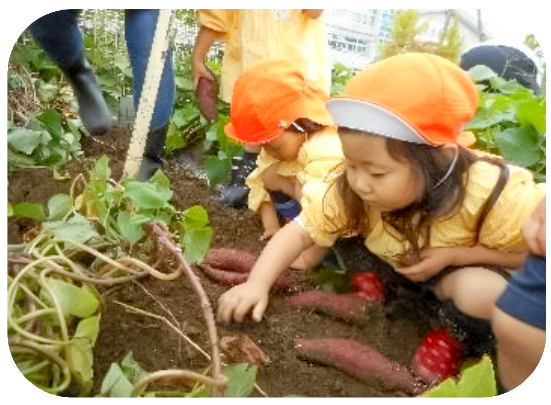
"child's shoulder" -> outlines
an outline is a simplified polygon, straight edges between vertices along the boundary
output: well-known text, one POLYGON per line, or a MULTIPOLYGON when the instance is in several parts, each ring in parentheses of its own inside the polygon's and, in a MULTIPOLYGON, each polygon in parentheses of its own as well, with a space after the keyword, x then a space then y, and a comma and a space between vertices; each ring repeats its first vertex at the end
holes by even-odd
POLYGON ((309 134, 306 141, 304 142, 303 147, 307 150, 314 150, 319 149, 332 150, 338 153, 342 153, 342 148, 340 140, 337 129, 334 127, 326 127, 312 134, 309 134))

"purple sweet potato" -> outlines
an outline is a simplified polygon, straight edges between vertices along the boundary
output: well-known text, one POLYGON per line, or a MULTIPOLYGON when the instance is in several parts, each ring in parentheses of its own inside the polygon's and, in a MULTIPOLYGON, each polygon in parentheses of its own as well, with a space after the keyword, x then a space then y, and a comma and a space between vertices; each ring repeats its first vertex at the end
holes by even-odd
POLYGON ((325 338, 323 339, 295 339, 295 347, 299 358, 312 362, 330 366, 340 370, 366 383, 371 383, 375 380, 379 381, 386 387, 390 389, 399 389, 411 394, 418 394, 424 387, 406 368, 397 363, 390 360, 371 347, 352 340, 337 338, 325 338))
MULTIPOLYGON (((220 284, 224 285, 228 285, 232 286, 244 283, 248 279, 249 273, 242 273, 214 268, 203 263, 197 265, 206 275, 214 281, 220 284)), ((292 285, 292 281, 284 274, 277 278, 274 284, 274 288, 285 289, 289 289, 292 285)))
POLYGON ((211 248, 201 264, 203 264, 218 269, 232 271, 240 273, 249 273, 252 269, 257 259, 256 256, 249 252, 226 248, 211 248))
POLYGON ((304 310, 309 310, 326 314, 334 318, 358 325, 364 323, 367 319, 366 309, 368 305, 368 302, 358 297, 357 294, 331 294, 318 290, 314 290, 304 292, 289 298, 288 303, 291 307, 304 310))
POLYGON ((218 87, 216 82, 205 77, 200 77, 198 81, 197 88, 197 92, 198 106, 200 111, 206 119, 212 122, 216 120, 218 115, 217 105, 218 87))

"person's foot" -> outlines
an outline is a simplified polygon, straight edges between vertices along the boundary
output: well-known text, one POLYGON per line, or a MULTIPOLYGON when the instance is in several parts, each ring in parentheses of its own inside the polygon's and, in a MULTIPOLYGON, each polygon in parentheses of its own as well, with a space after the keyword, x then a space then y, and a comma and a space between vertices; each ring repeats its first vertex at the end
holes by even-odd
POLYGON ((137 178, 138 180, 143 182, 147 181, 153 177, 157 170, 161 168, 163 163, 164 149, 164 144, 168 128, 168 124, 150 131, 146 142, 146 146, 143 158, 137 178))
POLYGON ((235 208, 246 208, 248 195, 249 190, 245 183, 247 176, 255 169, 257 153, 244 152, 243 156, 234 156, 231 174, 231 179, 229 184, 222 188, 220 201, 229 206, 235 208))
POLYGON ((83 54, 66 72, 67 77, 73 86, 75 96, 79 106, 79 114, 85 128, 93 135, 101 135, 105 134, 112 124, 112 118, 110 110, 106 103, 101 90, 96 80, 96 76, 83 54))

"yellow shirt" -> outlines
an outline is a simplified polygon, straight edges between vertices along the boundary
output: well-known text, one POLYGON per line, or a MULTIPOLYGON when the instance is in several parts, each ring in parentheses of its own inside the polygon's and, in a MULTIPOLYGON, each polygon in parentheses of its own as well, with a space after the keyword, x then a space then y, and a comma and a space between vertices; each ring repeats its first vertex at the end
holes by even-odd
POLYGON ((304 142, 299 151, 297 159, 292 161, 280 161, 272 156, 262 149, 257 158, 255 170, 246 178, 246 183, 250 190, 248 196, 248 205, 251 210, 257 211, 262 203, 271 201, 270 195, 264 187, 261 177, 266 169, 275 164, 280 163, 278 174, 282 176, 295 178, 303 187, 303 192, 308 188, 307 184, 316 179, 331 181, 335 176, 339 174, 341 170, 332 170, 339 167, 343 160, 342 148, 336 128, 326 128, 317 132, 304 142))
POLYGON ((238 9, 216 10, 199 9, 198 13, 200 24, 215 31, 224 33, 223 40, 225 44, 221 84, 221 97, 225 102, 230 102, 234 83, 239 75, 254 62, 272 59, 287 59, 291 60, 304 69, 303 73, 308 81, 315 82, 329 94, 331 78, 331 69, 328 57, 326 32, 323 15, 316 19, 310 19, 303 14, 301 9, 283 9, 279 10, 269 9, 238 9))
MULTIPOLYGON (((545 184, 536 184, 531 173, 521 167, 509 166, 510 173, 509 179, 497 201, 488 214, 480 232, 479 243, 488 248, 505 251, 519 251, 527 248, 521 232, 521 224, 528 218, 545 194, 545 184)), ((476 228, 482 206, 492 192, 499 176, 499 167, 486 162, 476 162, 469 170, 464 202, 458 211, 449 217, 439 219, 430 227, 430 247, 474 246, 475 242, 476 228)), ((302 209, 297 221, 318 245, 331 246, 339 236, 338 231, 345 223, 343 204, 335 186, 330 186, 325 182, 320 181, 310 184, 308 196, 303 190, 302 209)), ((401 254, 409 249, 409 244, 403 236, 389 225, 384 223, 379 215, 370 219, 371 230, 365 242, 366 247, 383 260, 395 267, 401 254)))

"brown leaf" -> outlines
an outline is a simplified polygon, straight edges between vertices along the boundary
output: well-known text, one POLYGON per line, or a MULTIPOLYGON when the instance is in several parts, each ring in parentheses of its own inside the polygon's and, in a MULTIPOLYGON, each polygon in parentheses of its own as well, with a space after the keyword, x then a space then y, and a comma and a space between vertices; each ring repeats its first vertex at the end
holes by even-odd
POLYGON ((236 362, 254 364, 258 365, 263 364, 269 364, 271 361, 267 355, 246 335, 229 335, 221 338, 220 344, 225 353, 236 362))

